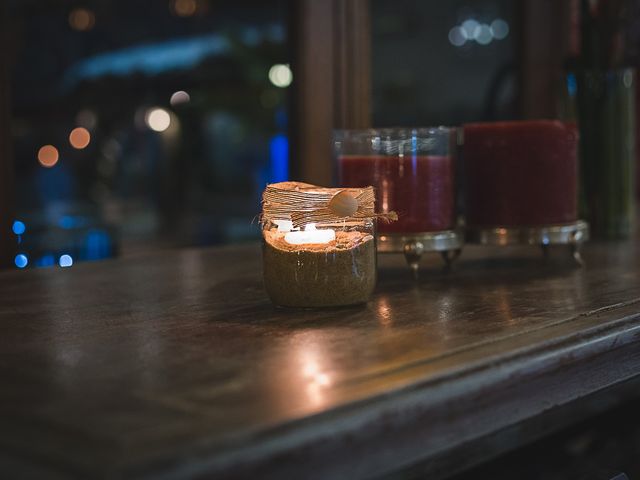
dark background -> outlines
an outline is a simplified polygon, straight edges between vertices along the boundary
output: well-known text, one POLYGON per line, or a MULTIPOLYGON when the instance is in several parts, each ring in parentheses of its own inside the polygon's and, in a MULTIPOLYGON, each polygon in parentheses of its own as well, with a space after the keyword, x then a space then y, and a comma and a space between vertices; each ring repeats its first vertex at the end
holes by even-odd
MULTIPOLYGON (((16 179, 14 233, 18 246, 17 267, 58 266, 62 255, 70 255, 74 262, 106 258, 155 248, 216 244, 254 239, 259 235, 253 218, 259 211, 259 196, 266 183, 287 179, 296 168, 296 159, 289 156, 290 87, 278 87, 268 79, 271 66, 291 63, 290 4, 282 0, 239 2, 212 0, 55 1, 13 0, 6 5, 12 137, 16 179), (170 114, 170 127, 161 133, 151 130, 144 119, 156 107, 170 114), (91 136, 89 145, 81 151, 70 146, 68 136, 75 127, 87 128, 91 136), (60 157, 52 168, 38 164, 38 150, 45 145, 54 145, 60 157), (187 91, 191 101, 171 106, 169 99, 175 91, 187 91)), ((517 50, 518 28, 516 2, 502 0, 441 2, 436 0, 388 2, 372 1, 372 112, 374 125, 455 125, 469 120, 518 117, 518 71, 514 56, 517 50), (510 25, 507 37, 483 45, 470 38, 462 47, 451 44, 449 31, 470 18, 486 25, 499 18, 510 25)))

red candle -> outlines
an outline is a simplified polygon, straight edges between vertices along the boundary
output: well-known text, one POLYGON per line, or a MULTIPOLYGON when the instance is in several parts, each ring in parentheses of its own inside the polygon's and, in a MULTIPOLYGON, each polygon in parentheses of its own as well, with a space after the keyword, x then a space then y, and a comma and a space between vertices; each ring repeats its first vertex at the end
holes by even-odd
POLYGON ((469 124, 464 126, 464 146, 463 155, 465 178, 465 196, 467 225, 474 227, 509 226, 537 226, 575 222, 577 218, 577 145, 578 135, 575 125, 551 120, 523 121, 469 124))
POLYGON ((357 187, 374 186, 376 193, 376 208, 383 213, 394 211, 398 214, 398 221, 389 223, 378 222, 378 231, 382 233, 406 233, 429 232, 451 229, 454 224, 454 161, 450 155, 343 155, 339 157, 339 169, 341 186, 357 187))

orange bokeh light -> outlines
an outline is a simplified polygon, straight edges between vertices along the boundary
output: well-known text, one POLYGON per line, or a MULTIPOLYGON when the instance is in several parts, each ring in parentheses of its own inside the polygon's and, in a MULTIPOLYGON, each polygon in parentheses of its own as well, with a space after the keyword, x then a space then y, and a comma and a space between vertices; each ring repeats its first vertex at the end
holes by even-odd
POLYGON ((75 8, 69 15, 69 23, 72 28, 78 31, 87 31, 92 29, 95 23, 95 14, 90 10, 83 8, 75 8))
POLYGON ((85 128, 81 127, 77 127, 71 131, 69 137, 69 141, 72 146, 76 149, 83 149, 87 147, 90 142, 91 138, 89 131, 85 128))
POLYGON ((38 152, 38 160, 41 165, 48 168, 53 167, 58 162, 59 158, 59 154, 57 149, 52 145, 45 145, 40 148, 38 152))
POLYGON ((183 17, 187 17, 191 16, 195 13, 197 9, 197 5, 195 0, 175 0, 173 6, 176 15, 183 17))

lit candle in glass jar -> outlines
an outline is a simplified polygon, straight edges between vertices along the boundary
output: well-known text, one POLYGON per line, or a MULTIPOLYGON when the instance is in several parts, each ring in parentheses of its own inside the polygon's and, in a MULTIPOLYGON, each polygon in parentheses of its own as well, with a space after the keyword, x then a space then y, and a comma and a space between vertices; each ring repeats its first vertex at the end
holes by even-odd
POLYGON ((263 195, 263 211, 262 216, 264 281, 267 292, 275 305, 291 307, 326 307, 358 304, 366 302, 372 293, 376 279, 376 267, 374 231, 374 193, 371 187, 360 189, 331 189, 293 182, 285 182, 268 186, 263 195), (337 197, 341 206, 354 203, 344 197, 345 193, 352 196, 357 209, 347 216, 337 215, 332 200, 337 197))

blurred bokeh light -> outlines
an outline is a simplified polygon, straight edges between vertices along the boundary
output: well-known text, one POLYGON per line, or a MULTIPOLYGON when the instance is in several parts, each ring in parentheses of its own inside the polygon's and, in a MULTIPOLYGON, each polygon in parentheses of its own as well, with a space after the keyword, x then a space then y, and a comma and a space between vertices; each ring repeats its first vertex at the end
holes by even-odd
POLYGON ((95 21, 95 14, 91 10, 84 8, 76 8, 71 11, 69 15, 69 25, 75 30, 82 31, 86 31, 90 30, 94 27, 95 21))
POLYGON ((52 145, 44 145, 39 149, 37 157, 40 164, 44 167, 50 168, 56 165, 59 159, 59 153, 56 147, 52 145))
POLYGON ((91 135, 87 129, 83 127, 77 127, 71 131, 69 137, 69 141, 73 148, 78 149, 82 149, 86 148, 89 144, 91 139, 91 135))
POLYGON ((284 0, 270 0, 246 4, 225 0, 159 0, 115 0, 107 2, 57 2, 9 0, 7 14, 16 28, 8 29, 11 67, 12 134, 16 176, 16 218, 29 227, 24 233, 12 235, 27 261, 25 268, 57 266, 65 254, 75 263, 156 248, 218 244, 259 238, 260 231, 252 220, 259 209, 260 194, 265 184, 288 176, 288 89, 282 88, 291 82, 287 25, 288 6, 284 0))

